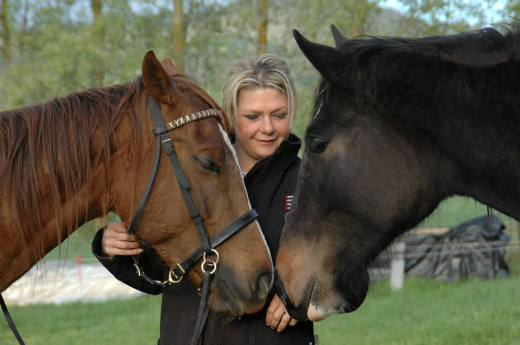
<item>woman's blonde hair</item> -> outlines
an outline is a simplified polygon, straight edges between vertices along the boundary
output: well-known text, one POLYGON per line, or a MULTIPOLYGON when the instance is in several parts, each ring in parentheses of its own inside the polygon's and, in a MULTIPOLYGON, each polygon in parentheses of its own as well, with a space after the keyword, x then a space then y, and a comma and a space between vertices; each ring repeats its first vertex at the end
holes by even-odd
POLYGON ((292 118, 296 116, 298 107, 298 99, 294 81, 290 73, 287 63, 276 55, 270 54, 263 54, 265 55, 247 57, 237 61, 230 70, 223 86, 223 98, 222 105, 226 113, 232 120, 235 116, 238 105, 239 91, 246 90, 268 88, 273 88, 287 95, 288 105, 288 115, 292 118))

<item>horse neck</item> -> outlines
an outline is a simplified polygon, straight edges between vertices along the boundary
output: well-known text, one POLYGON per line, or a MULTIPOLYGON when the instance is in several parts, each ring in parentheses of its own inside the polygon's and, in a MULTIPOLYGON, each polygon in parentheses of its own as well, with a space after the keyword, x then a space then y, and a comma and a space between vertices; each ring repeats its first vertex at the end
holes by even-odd
POLYGON ((413 95, 408 95, 408 107, 401 112, 409 124, 419 132, 425 133, 434 144, 438 146, 440 153, 453 169, 447 169, 456 176, 445 176, 445 181, 453 181, 452 189, 455 194, 470 196, 519 220, 520 214, 520 139, 516 132, 520 125, 520 87, 513 79, 515 74, 510 69, 517 69, 518 63, 507 63, 492 68, 472 70, 468 68, 457 69, 447 78, 437 77, 423 78, 424 82, 417 82, 413 95))

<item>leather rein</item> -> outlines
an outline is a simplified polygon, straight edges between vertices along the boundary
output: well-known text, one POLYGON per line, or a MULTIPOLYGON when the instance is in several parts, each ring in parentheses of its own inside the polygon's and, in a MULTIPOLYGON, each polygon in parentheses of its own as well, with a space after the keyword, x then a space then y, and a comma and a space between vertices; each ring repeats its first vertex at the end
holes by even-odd
MULTIPOLYGON (((167 280, 163 282, 149 278, 140 267, 138 261, 138 256, 133 256, 134 262, 138 275, 154 285, 166 286, 172 284, 179 283, 188 269, 196 262, 203 258, 201 269, 204 274, 201 297, 195 329, 191 343, 192 345, 201 344, 202 334, 209 311, 208 303, 209 295, 209 288, 212 274, 216 271, 219 258, 219 253, 215 248, 255 220, 259 216, 255 210, 250 210, 229 225, 216 235, 210 238, 205 227, 203 220, 196 208, 190 192, 190 185, 180 165, 171 140, 168 135, 169 131, 195 121, 212 117, 217 117, 221 116, 221 111, 216 109, 204 110, 189 114, 168 123, 164 122, 159 103, 148 94, 148 102, 154 126, 153 132, 156 138, 156 153, 153 168, 145 190, 130 226, 127 230, 127 234, 135 234, 135 228, 152 187, 159 163, 162 145, 172 165, 189 211, 203 245, 197 249, 185 260, 170 269, 167 280), (212 255, 216 257, 214 259, 206 257, 212 255)), ((11 328, 20 345, 25 345, 11 318, 3 299, 0 294, 0 305, 11 328)))

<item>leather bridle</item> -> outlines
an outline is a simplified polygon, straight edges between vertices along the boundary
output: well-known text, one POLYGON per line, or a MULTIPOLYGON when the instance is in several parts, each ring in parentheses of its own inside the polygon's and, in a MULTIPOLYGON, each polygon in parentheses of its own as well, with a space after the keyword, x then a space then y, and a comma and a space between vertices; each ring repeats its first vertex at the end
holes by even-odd
POLYGON ((160 149, 162 145, 172 165, 189 211, 203 246, 196 249, 186 260, 169 269, 168 280, 162 282, 149 278, 139 266, 138 257, 134 255, 134 264, 137 270, 137 274, 152 284, 163 286, 179 283, 188 269, 196 262, 203 258, 201 269, 204 274, 201 297, 196 326, 191 344, 198 344, 202 339, 202 333, 209 310, 208 306, 209 290, 211 275, 216 271, 219 258, 219 253, 215 248, 255 220, 259 216, 255 210, 250 210, 236 220, 212 238, 209 237, 202 218, 197 210, 190 192, 190 185, 181 167, 174 149, 172 141, 168 136, 168 132, 191 122, 211 117, 221 116, 221 111, 216 109, 201 110, 165 124, 161 112, 159 103, 149 95, 148 102, 154 126, 153 131, 156 137, 156 154, 153 168, 145 190, 131 224, 127 230, 127 234, 133 234, 138 220, 154 181, 160 158, 160 149), (211 255, 215 255, 215 259, 207 258, 211 255))
MULTIPOLYGON (((156 153, 153 168, 144 193, 139 204, 130 226, 127 230, 127 234, 135 234, 135 228, 145 204, 154 181, 159 163, 162 145, 172 165, 189 211, 202 243, 202 246, 197 249, 186 259, 170 269, 167 280, 163 282, 152 279, 139 267, 138 256, 134 256, 134 264, 137 270, 137 274, 152 284, 164 286, 180 282, 188 269, 196 262, 203 258, 201 269, 204 274, 201 297, 195 329, 192 339, 191 344, 195 345, 201 342, 203 329, 209 312, 208 303, 211 275, 216 271, 219 258, 219 253, 215 248, 255 220, 259 216, 255 210, 250 210, 236 220, 213 237, 209 237, 202 218, 196 208, 190 192, 190 185, 180 165, 171 140, 168 135, 169 131, 195 121, 212 117, 218 117, 222 115, 220 110, 216 109, 204 110, 189 114, 168 123, 164 122, 159 103, 148 94, 148 102, 154 126, 153 132, 156 137, 156 153), (212 255, 217 258, 213 259, 206 257, 212 255)), ((2 296, 0 294, 0 302, 6 318, 17 340, 23 345, 23 341, 10 316, 2 296)))

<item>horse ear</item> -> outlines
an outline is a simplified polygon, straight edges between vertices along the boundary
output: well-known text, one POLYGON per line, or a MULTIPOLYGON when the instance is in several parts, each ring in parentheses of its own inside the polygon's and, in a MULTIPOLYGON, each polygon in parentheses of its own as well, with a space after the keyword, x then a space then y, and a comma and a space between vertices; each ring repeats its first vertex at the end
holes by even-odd
POLYGON ((314 43, 308 40, 296 30, 293 30, 293 35, 299 47, 307 58, 313 65, 325 78, 331 82, 341 82, 341 77, 338 72, 344 69, 344 58, 342 52, 336 48, 330 47, 325 45, 314 43))
POLYGON ((175 66, 171 57, 165 57, 162 61, 161 59, 161 64, 165 70, 170 76, 173 75, 179 74, 179 73, 175 66))
POLYGON ((340 48, 340 47, 349 40, 345 36, 344 37, 337 27, 333 24, 331 26, 331 29, 333 36, 335 42, 336 48, 340 48))
POLYGON ((176 89, 173 83, 165 69, 158 60, 152 50, 149 50, 146 54, 143 60, 142 67, 142 76, 145 87, 154 99, 160 102, 170 104, 174 104, 175 102, 176 89))

